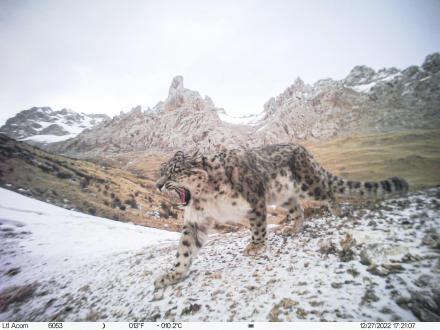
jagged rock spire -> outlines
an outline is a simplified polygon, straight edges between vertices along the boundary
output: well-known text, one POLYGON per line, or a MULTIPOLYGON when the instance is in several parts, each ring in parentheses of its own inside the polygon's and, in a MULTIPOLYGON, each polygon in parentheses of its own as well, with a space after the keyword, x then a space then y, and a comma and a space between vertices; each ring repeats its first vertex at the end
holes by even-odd
POLYGON ((174 77, 171 84, 169 88, 169 96, 173 95, 178 91, 180 91, 184 89, 183 78, 183 76, 179 75, 174 77))

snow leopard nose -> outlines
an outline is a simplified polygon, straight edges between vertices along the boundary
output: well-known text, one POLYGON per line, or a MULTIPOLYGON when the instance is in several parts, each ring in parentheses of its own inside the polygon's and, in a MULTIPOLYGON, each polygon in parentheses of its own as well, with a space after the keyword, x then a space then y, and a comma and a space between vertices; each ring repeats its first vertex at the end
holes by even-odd
POLYGON ((164 183, 158 182, 156 183, 156 187, 160 192, 161 190, 164 185, 164 183))
POLYGON ((167 177, 162 177, 158 179, 156 183, 156 188, 160 191, 161 191, 163 187, 167 180, 167 177))

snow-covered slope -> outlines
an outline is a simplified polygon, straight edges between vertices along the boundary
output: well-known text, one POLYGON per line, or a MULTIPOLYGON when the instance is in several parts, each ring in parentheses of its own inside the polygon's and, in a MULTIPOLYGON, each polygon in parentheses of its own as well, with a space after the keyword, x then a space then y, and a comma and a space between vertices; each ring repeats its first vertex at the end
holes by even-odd
POLYGON ((107 115, 99 114, 92 114, 78 113, 69 109, 63 109, 56 112, 49 107, 34 107, 27 110, 23 110, 10 119, 0 128, 0 132, 5 134, 15 139, 20 140, 45 144, 46 143, 60 142, 75 137, 86 129, 92 128, 104 121, 110 119, 107 115))
POLYGON ((266 252, 255 258, 246 257, 241 254, 249 239, 248 230, 231 234, 213 235, 194 261, 188 278, 178 284, 154 293, 153 279, 171 266, 174 259, 177 242, 161 245, 155 244, 175 239, 177 234, 111 222, 52 207, 3 190, 0 195, 2 199, 0 232, 1 264, 0 320, 17 321, 81 320, 136 321, 180 320, 185 321, 233 321, 360 320, 421 320, 439 321, 440 287, 440 240, 438 232, 440 225, 440 190, 437 188, 413 194, 406 198, 395 199, 367 208, 357 208, 350 215, 338 218, 324 214, 316 215, 309 219, 302 233, 296 237, 285 239, 271 230, 266 252))
POLYGON ((74 269, 78 271, 90 263, 104 260, 120 253, 138 251, 145 247, 162 243, 175 241, 178 237, 177 233, 123 223, 68 210, 30 198, 8 190, 0 188, 0 231, 1 235, 0 282, 0 291, 15 285, 22 285, 38 281, 43 281, 53 276, 64 276, 65 272, 74 269))

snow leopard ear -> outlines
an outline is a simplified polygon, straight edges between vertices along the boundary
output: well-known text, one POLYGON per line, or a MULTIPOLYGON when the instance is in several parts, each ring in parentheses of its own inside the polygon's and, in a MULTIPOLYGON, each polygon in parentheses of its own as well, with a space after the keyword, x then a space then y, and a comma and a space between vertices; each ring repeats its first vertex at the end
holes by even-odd
POLYGON ((186 159, 188 159, 191 163, 195 164, 201 161, 202 156, 199 150, 200 149, 196 149, 190 152, 190 156, 187 156, 186 159))

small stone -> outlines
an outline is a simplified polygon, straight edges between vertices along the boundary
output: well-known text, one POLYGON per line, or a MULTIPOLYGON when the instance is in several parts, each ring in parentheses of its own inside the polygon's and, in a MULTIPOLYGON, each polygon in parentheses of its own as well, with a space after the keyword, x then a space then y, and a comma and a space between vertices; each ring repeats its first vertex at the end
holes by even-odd
POLYGON ((395 300, 396 304, 400 306, 401 308, 405 309, 409 309, 408 305, 409 299, 405 297, 401 296, 397 296, 395 300))
POLYGON ((183 309, 181 313, 181 316, 190 314, 192 315, 196 313, 200 310, 202 306, 198 304, 194 303, 195 304, 191 304, 183 309))
POLYGON ((378 275, 379 276, 384 277, 388 275, 389 275, 390 271, 388 269, 375 265, 371 265, 373 266, 368 267, 367 271, 374 275, 378 275))
POLYGON ((366 303, 376 302, 380 300, 381 299, 377 296, 372 288, 368 288, 365 292, 365 293, 361 300, 363 301, 361 303, 362 305, 366 303))
POLYGON ((337 248, 335 244, 329 239, 325 240, 320 243, 319 252, 322 254, 328 255, 331 254, 336 254, 337 250, 337 248))
POLYGON ((12 268, 10 269, 5 273, 6 275, 11 277, 17 275, 19 272, 20 274, 21 269, 19 268, 12 268))
POLYGON ((360 262, 364 265, 371 265, 372 261, 371 260, 371 256, 369 254, 367 249, 365 248, 361 251, 360 256, 360 262))
POLYGON ((389 273, 399 273, 403 271, 405 269, 401 264, 397 263, 388 263, 386 264, 382 264, 382 268, 383 267, 389 271, 389 273))
POLYGON ((353 267, 348 269, 347 268, 347 273, 348 273, 354 277, 356 277, 360 274, 359 271, 358 271, 353 267))
POLYGON ((160 310, 158 306, 156 306, 150 314, 148 318, 148 320, 150 320, 154 322, 155 322, 162 317, 161 316, 160 310))
POLYGON ((416 255, 410 254, 412 253, 409 253, 405 254, 403 258, 402 257, 401 262, 406 262, 404 263, 416 261, 420 260, 420 257, 416 255))
POLYGON ((164 297, 163 290, 158 291, 154 292, 153 297, 151 301, 158 301, 163 299, 164 297))
POLYGON ((324 303, 325 302, 319 301, 310 301, 309 304, 313 307, 322 306, 324 303))
POLYGON ((224 294, 226 292, 223 290, 219 289, 217 290, 212 293, 212 296, 215 296, 220 294, 224 294))
POLYGON ((304 309, 300 308, 298 308, 296 309, 296 313, 298 317, 298 318, 303 319, 305 319, 307 315, 307 313, 304 309))
POLYGON ((390 314, 394 312, 390 309, 391 308, 386 307, 384 307, 379 311, 384 314, 390 314))
POLYGON ((256 289, 257 287, 253 285, 249 285, 245 287, 247 290, 252 291, 256 289))

